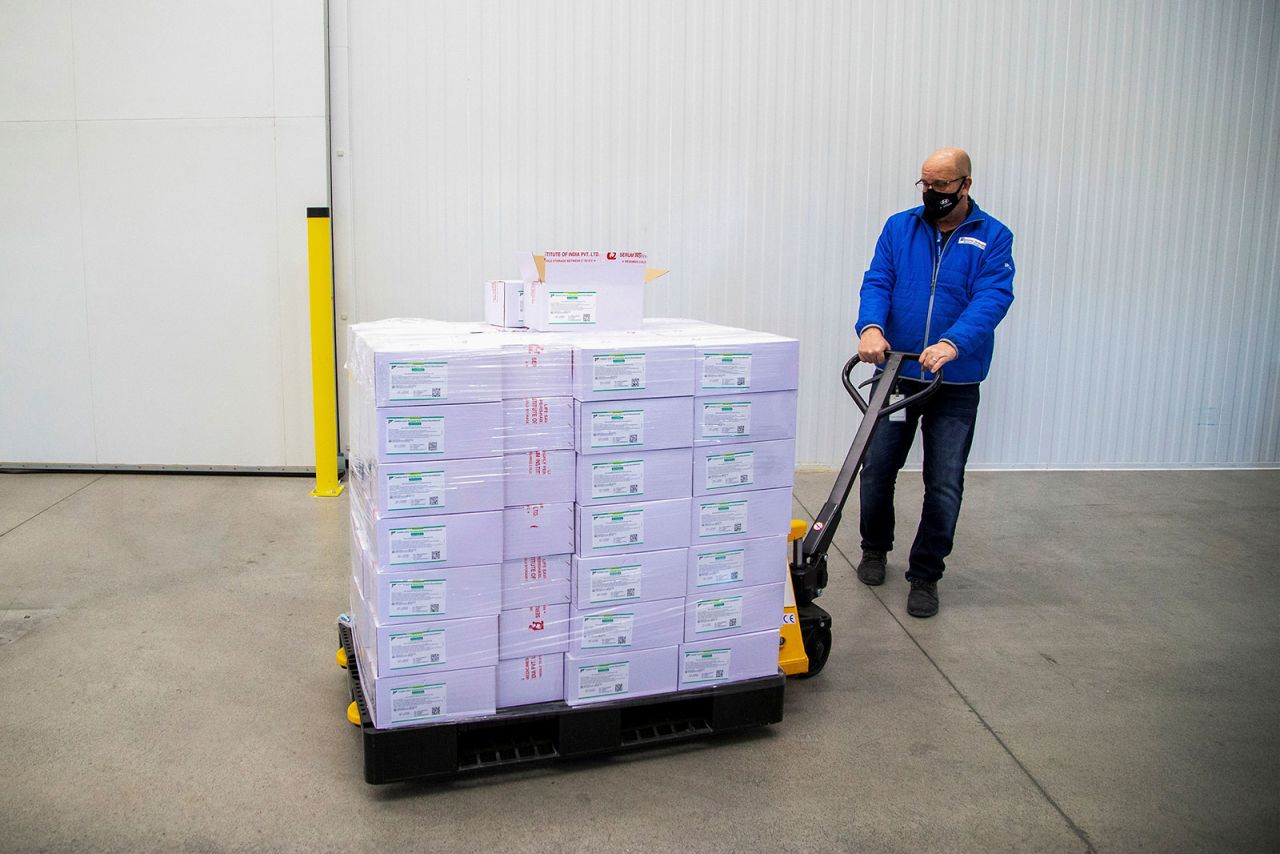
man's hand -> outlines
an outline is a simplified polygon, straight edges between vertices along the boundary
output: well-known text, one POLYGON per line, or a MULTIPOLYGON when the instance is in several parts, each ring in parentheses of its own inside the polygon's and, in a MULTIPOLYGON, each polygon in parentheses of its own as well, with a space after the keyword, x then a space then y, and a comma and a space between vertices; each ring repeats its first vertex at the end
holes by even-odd
POLYGON ((955 359, 958 354, 955 348, 949 342, 940 342, 927 348, 921 353, 918 361, 926 371, 935 373, 945 364, 955 359))
POLYGON ((874 364, 883 364, 885 360, 885 352, 891 348, 878 327, 871 327, 864 330, 860 338, 858 349, 859 359, 864 362, 874 364))

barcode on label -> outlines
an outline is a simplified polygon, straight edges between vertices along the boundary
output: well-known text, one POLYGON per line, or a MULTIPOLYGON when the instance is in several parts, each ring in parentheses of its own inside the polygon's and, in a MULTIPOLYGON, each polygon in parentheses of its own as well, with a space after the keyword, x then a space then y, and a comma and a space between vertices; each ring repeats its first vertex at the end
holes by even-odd
POLYGON ((638 542, 638 534, 629 534, 629 542, 633 543, 638 542))
POLYGON ((439 503, 439 496, 430 496, 429 499, 429 506, 437 506, 439 503))
POLYGON ((630 484, 629 487, 629 493, 638 493, 639 489, 637 484, 630 484))
POLYGON ((741 386, 745 385, 745 377, 738 377, 736 381, 736 385, 741 386))
POLYGON ((431 715, 436 716, 441 714, 441 706, 431 706, 431 715))
POLYGON ((439 603, 432 603, 429 608, 430 613, 439 613, 439 603))
POLYGON ((431 553, 431 560, 441 560, 441 552, 438 550, 433 550, 431 553))
POLYGON ((438 441, 428 441, 428 451, 438 451, 438 441))
POLYGON ((592 318, 591 313, 587 312, 588 313, 583 313, 582 318, 583 316, 583 322, 591 322, 592 318))
POLYGON ((633 587, 627 589, 627 597, 633 597, 637 595, 636 591, 637 590, 633 587))
POLYGON ((442 393, 441 387, 432 387, 430 397, 437 398, 441 397, 442 393))
POLYGON ((745 433, 745 429, 743 425, 738 425, 736 428, 736 433, 740 434, 744 434, 745 433))
POLYGON ((432 653, 430 656, 430 661, 433 663, 438 663, 440 657, 439 653, 432 653))
POLYGON ((624 688, 623 683, 619 682, 614 684, 614 692, 619 693, 623 692, 624 688))
POLYGON ((617 645, 627 645, 627 639, 626 635, 618 635, 616 641, 617 645))
POLYGON ((632 378, 630 381, 631 386, 636 388, 640 387, 640 382, 639 378, 632 378))
POLYGON ((734 526, 734 531, 737 532, 741 532, 742 530, 742 523, 735 523, 734 526))
POLYGON ((638 435, 634 433, 629 435, 629 442, 633 444, 637 444, 639 442, 638 435))
POLYGON ((726 672, 722 669, 717 669, 716 673, 716 677, 719 678, 723 678, 726 672))

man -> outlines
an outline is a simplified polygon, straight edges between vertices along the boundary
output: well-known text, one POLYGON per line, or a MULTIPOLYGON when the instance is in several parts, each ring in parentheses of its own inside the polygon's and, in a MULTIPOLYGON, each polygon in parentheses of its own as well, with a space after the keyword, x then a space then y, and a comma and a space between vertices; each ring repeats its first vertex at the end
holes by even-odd
POLYGON ((912 617, 931 617, 938 611, 937 585, 952 547, 962 497, 964 469, 971 446, 979 399, 979 383, 986 377, 992 356, 995 329, 1013 301, 1012 232, 980 208, 969 196, 972 183, 970 158, 962 149, 943 148, 924 161, 918 184, 924 204, 888 218, 862 283, 858 321, 860 360, 879 365, 889 349, 920 353, 919 364, 904 365, 897 393, 909 395, 922 389, 944 365, 944 380, 933 397, 905 409, 905 420, 882 420, 869 446, 860 479, 862 557, 856 572, 862 582, 873 587, 884 582, 887 555, 894 545, 894 488, 897 474, 905 462, 919 424, 923 435, 925 493, 921 520, 910 554, 906 578, 911 586, 906 609, 912 617))

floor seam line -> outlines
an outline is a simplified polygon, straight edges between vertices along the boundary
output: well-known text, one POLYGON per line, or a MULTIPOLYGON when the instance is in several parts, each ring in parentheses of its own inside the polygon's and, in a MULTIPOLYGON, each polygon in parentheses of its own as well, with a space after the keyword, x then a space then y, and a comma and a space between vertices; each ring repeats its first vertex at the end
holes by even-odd
MULTIPOLYGON (((876 590, 868 588, 873 597, 933 667, 997 743, 1042 796, 1066 823, 1069 829, 1085 844, 1088 851, 1095 854, 1097 850, 1086 832, 1071 818, 994 729, 968 698, 893 611, 876 590)), ((830 547, 851 567, 856 566, 837 544, 832 536, 830 547)), ((796 502, 813 519, 812 514, 797 495, 796 502)))
POLYGON ((100 475, 68 495, 48 506, 14 526, 0 533, 0 537, 4 537, 78 494, 107 475, 101 473, 100 475))

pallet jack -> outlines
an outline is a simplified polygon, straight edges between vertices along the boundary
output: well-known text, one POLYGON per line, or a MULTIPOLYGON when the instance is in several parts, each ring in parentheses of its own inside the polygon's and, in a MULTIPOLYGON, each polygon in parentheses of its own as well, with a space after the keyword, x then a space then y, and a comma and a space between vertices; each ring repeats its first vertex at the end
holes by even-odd
POLYGON ((942 371, 937 372, 930 384, 917 393, 889 403, 890 392, 896 387, 904 362, 919 360, 919 353, 886 352, 884 369, 856 387, 850 375, 859 362, 857 353, 845 363, 841 377, 845 389, 862 412, 863 417, 829 496, 810 528, 804 520, 793 520, 788 538, 792 548, 779 653, 779 666, 785 674, 807 678, 816 675, 823 669, 830 652, 832 619, 829 613, 815 603, 828 582, 827 554, 841 519, 842 512, 864 461, 870 441, 882 418, 931 396, 942 382, 942 371), (857 389, 881 379, 867 400, 857 389))

